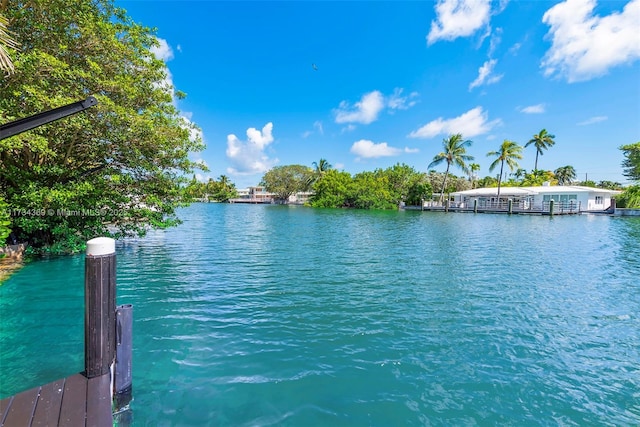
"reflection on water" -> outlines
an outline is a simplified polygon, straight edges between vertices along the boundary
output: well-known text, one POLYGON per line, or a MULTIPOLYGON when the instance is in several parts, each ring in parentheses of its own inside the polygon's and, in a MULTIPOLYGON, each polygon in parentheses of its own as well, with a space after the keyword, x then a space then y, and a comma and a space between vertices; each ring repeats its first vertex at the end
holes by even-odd
MULTIPOLYGON (((182 211, 183 226, 118 244, 118 303, 134 303, 133 425, 559 425, 636 425, 640 424, 640 221, 599 216, 555 217, 329 210, 276 206, 199 204, 182 211)), ((82 369, 82 257, 28 266, 0 287, 2 397, 82 369), (48 323, 40 312, 60 314, 52 330, 34 326, 48 323), (42 344, 52 350, 43 358, 42 344)))

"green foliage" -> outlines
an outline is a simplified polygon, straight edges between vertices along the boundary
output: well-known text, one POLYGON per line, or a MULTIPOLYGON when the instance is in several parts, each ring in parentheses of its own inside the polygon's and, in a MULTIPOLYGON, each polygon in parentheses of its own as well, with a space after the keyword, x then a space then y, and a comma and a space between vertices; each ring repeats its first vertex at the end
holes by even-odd
POLYGON ((206 183, 198 181, 194 175, 192 179, 185 188, 184 192, 190 201, 197 200, 205 201, 227 202, 231 199, 237 197, 238 195, 235 184, 230 182, 229 178, 222 174, 217 180, 209 179, 206 183))
POLYGON ((7 122, 80 100, 92 94, 98 99, 98 105, 84 112, 0 141, 0 188, 14 214, 12 227, 20 239, 42 250, 74 251, 78 243, 99 235, 110 235, 108 226, 114 227, 113 237, 144 234, 148 228, 165 227, 178 223, 174 210, 185 203, 182 177, 199 167, 187 155, 203 148, 201 141, 191 136, 196 128, 181 117, 173 101, 172 88, 165 83, 168 72, 164 63, 153 56, 150 49, 158 43, 153 31, 132 22, 122 9, 115 8, 112 0, 16 0, 9 3, 4 13, 11 24, 11 30, 20 46, 14 57, 15 73, 0 78, 0 122, 7 122))
POLYGON ((314 172, 311 168, 301 165, 276 166, 264 174, 260 185, 265 187, 265 191, 275 194, 275 199, 286 204, 290 196, 298 192, 308 191, 314 176, 314 172))
POLYGON ((446 194, 457 191, 463 191, 471 188, 471 183, 467 179, 450 174, 445 174, 433 171, 429 171, 426 177, 432 189, 437 189, 441 192, 444 187, 444 194, 446 194))
POLYGON ((554 173, 550 171, 540 170, 534 170, 530 173, 526 173, 523 180, 520 185, 523 186, 542 186, 545 182, 549 182, 551 186, 552 185, 556 185, 558 182, 556 178, 554 173))
POLYGON ((620 194, 615 197, 616 201, 616 206, 622 208, 640 208, 640 185, 628 186, 621 194, 620 194))
POLYGON ((598 186, 596 182, 591 180, 586 180, 578 183, 577 185, 586 187, 590 187, 597 188, 598 186))
POLYGON ((314 207, 337 208, 345 207, 346 205, 352 184, 352 176, 347 172, 331 169, 323 173, 313 185, 313 194, 309 200, 310 205, 314 207))
POLYGON ((605 180, 604 180, 597 183, 597 187, 612 190, 622 190, 623 188, 621 183, 605 180))
POLYGON ((624 153, 625 158, 623 161, 622 165, 625 169, 624 170, 624 176, 625 176, 634 181, 640 181, 640 142, 626 145, 619 147, 624 153))
POLYGON ((362 209, 396 209, 402 201, 411 205, 418 205, 421 199, 431 198, 432 189, 426 175, 404 164, 397 164, 384 170, 380 169, 359 173, 352 177, 349 173, 330 169, 323 173, 313 186, 313 194, 308 202, 314 207, 350 207, 362 209))
POLYGON ((0 247, 4 246, 5 239, 7 239, 11 232, 10 225, 11 227, 11 218, 10 214, 9 207, 2 196, 0 196, 0 247))
POLYGON ((574 181, 576 177, 576 171, 572 166, 568 165, 561 167, 557 168, 554 172, 555 177, 557 180, 559 185, 570 185, 574 181))
POLYGON ((350 206, 361 209, 393 209, 397 207, 397 203, 393 202, 393 196, 390 187, 388 176, 379 169, 373 172, 366 171, 356 174, 353 178, 353 184, 350 189, 351 190, 348 196, 350 206))

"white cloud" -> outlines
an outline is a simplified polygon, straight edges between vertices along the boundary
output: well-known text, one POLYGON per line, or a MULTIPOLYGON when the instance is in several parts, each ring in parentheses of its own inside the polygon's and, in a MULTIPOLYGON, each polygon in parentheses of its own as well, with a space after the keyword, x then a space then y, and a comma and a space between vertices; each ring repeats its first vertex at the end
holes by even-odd
POLYGON ((492 75, 493 70, 497 62, 498 61, 493 59, 486 61, 479 69, 478 77, 469 85, 469 91, 476 87, 483 85, 487 85, 491 84, 496 83, 502 79, 503 75, 492 75))
POLYGON ((541 65, 546 76, 558 76, 566 78, 568 82, 584 81, 606 74, 610 68, 640 59, 639 23, 640 19, 640 0, 633 0, 628 2, 621 13, 616 12, 604 17, 592 15, 597 0, 566 0, 548 9, 542 19, 550 28, 547 37, 552 40, 552 46, 543 58, 541 65))
POLYGON ((324 134, 324 131, 323 126, 321 121, 315 121, 313 124, 313 129, 315 130, 308 130, 302 133, 302 138, 306 138, 313 134, 314 132, 315 131, 322 135, 324 134))
POLYGON ((430 138, 440 134, 462 134, 464 138, 469 138, 486 133, 501 123, 500 119, 488 121, 488 113, 483 111, 482 107, 479 106, 468 111, 457 117, 445 120, 441 117, 428 123, 417 130, 410 133, 408 136, 412 138, 430 138))
POLYGON ((190 136, 190 140, 195 141, 204 141, 204 136, 202 131, 196 124, 191 121, 192 113, 188 112, 183 112, 180 117, 183 121, 183 127, 189 131, 190 136))
POLYGON ((369 140, 361 139, 353 144, 350 150, 351 152, 361 158, 373 158, 395 156, 401 154, 403 150, 388 146, 387 142, 375 143, 369 140))
POLYGON ((483 27, 488 26, 490 18, 490 0, 439 0, 435 7, 436 15, 436 20, 431 22, 431 28, 427 38, 427 42, 429 46, 439 40, 453 40, 459 37, 470 36, 483 27))
POLYGON ((245 175, 265 172, 274 166, 278 161, 278 159, 270 159, 264 151, 270 143, 274 140, 272 135, 273 125, 270 121, 260 130, 253 128, 246 129, 247 141, 241 141, 233 134, 227 135, 227 147, 226 154, 233 166, 227 169, 228 173, 234 175, 245 175))
POLYGON ((156 58, 166 62, 174 58, 173 51, 165 39, 160 38, 156 38, 159 45, 151 46, 150 50, 156 58))
MULTIPOLYGON (((350 124, 343 132, 355 129, 354 123, 369 124, 377 120, 380 113, 386 108, 391 113, 395 110, 406 110, 417 104, 418 92, 413 92, 403 97, 404 88, 395 88, 393 94, 385 97, 381 92, 377 90, 364 94, 361 99, 352 106, 346 101, 342 101, 337 109, 334 110, 335 118, 335 123, 348 123, 350 124)), ((322 134, 322 123, 317 122, 313 124, 322 134), (319 123, 319 126, 315 125, 319 123)))
POLYGON ((491 35, 488 53, 488 57, 491 58, 500 44, 502 40, 502 35, 503 31, 502 28, 496 28, 495 32, 491 35))
POLYGON ((392 110, 398 109, 401 110, 405 110, 410 108, 414 106, 417 102, 418 92, 413 92, 406 96, 401 96, 404 90, 401 88, 395 88, 393 94, 388 97, 386 103, 388 108, 392 110))
POLYGON ((582 122, 576 124, 582 126, 598 123, 601 122, 608 120, 608 116, 596 116, 588 119, 582 122))
POLYGON ((528 114, 540 114, 545 112, 545 103, 540 103, 542 104, 538 104, 525 107, 519 109, 520 112, 528 114))
POLYGON ((361 100, 352 107, 345 101, 341 101, 339 108, 334 111, 336 115, 335 119, 336 123, 357 123, 368 124, 376 120, 380 112, 384 107, 384 98, 381 92, 375 90, 362 96, 361 100))

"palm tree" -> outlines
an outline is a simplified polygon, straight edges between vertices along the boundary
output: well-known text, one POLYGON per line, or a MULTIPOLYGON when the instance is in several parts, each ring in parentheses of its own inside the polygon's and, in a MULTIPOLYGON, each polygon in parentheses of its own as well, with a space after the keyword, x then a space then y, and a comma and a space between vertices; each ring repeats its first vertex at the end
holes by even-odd
POLYGON ((461 134, 455 134, 443 139, 443 143, 444 151, 436 155, 431 163, 429 164, 428 169, 445 161, 446 161, 447 166, 440 194, 440 201, 442 201, 446 184, 446 182, 451 164, 454 164, 461 168, 466 174, 467 170, 467 167, 465 162, 473 160, 473 156, 467 155, 465 149, 473 143, 469 140, 463 140, 461 134))
POLYGON ((469 169, 468 171, 470 180, 472 185, 472 189, 475 188, 475 182, 477 178, 477 173, 480 169, 480 165, 476 163, 472 163, 469 165, 469 169))
POLYGON ((537 170, 538 156, 543 154, 543 150, 547 149, 555 144, 555 135, 549 134, 546 129, 542 129, 539 133, 534 135, 532 139, 528 141, 525 145, 525 148, 532 144, 536 147, 536 158, 535 162, 534 171, 537 170))
POLYGON ((518 168, 513 174, 513 175, 516 179, 521 181, 526 175, 526 170, 522 168, 518 168))
POLYGON ((18 43, 13 40, 11 36, 11 32, 7 29, 8 23, 8 19, 0 14, 0 70, 6 71, 9 74, 13 72, 14 68, 12 61, 8 54, 7 49, 10 48, 18 48, 18 43))
POLYGON ((318 162, 314 162, 312 163, 315 169, 316 174, 322 175, 325 172, 331 169, 332 169, 332 165, 325 159, 321 158, 318 162))
POLYGON ((575 178, 576 178, 576 174, 575 170, 573 166, 567 165, 569 166, 564 166, 559 168, 554 171, 554 173, 559 185, 570 185, 575 178))
POLYGON ((492 171, 499 163, 501 167, 498 179, 498 186, 497 199, 499 203, 501 183, 502 175, 503 175, 504 163, 506 162, 511 171, 517 168, 519 165, 516 159, 522 159, 522 147, 515 142, 508 140, 504 140, 499 149, 500 150, 488 152, 486 156, 497 156, 496 160, 490 165, 489 170, 492 171))

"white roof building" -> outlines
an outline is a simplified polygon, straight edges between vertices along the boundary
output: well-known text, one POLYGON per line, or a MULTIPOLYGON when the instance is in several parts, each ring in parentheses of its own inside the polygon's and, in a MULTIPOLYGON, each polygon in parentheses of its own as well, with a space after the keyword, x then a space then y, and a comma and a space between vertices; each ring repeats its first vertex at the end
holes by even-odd
POLYGON ((527 209, 531 206, 542 206, 548 204, 551 200, 562 205, 575 205, 579 211, 603 211, 611 207, 611 199, 622 191, 580 186, 556 186, 544 185, 532 187, 500 187, 500 201, 497 197, 498 187, 482 188, 451 193, 454 205, 460 207, 470 207, 476 199, 480 207, 506 203, 510 200, 522 208, 527 209))

